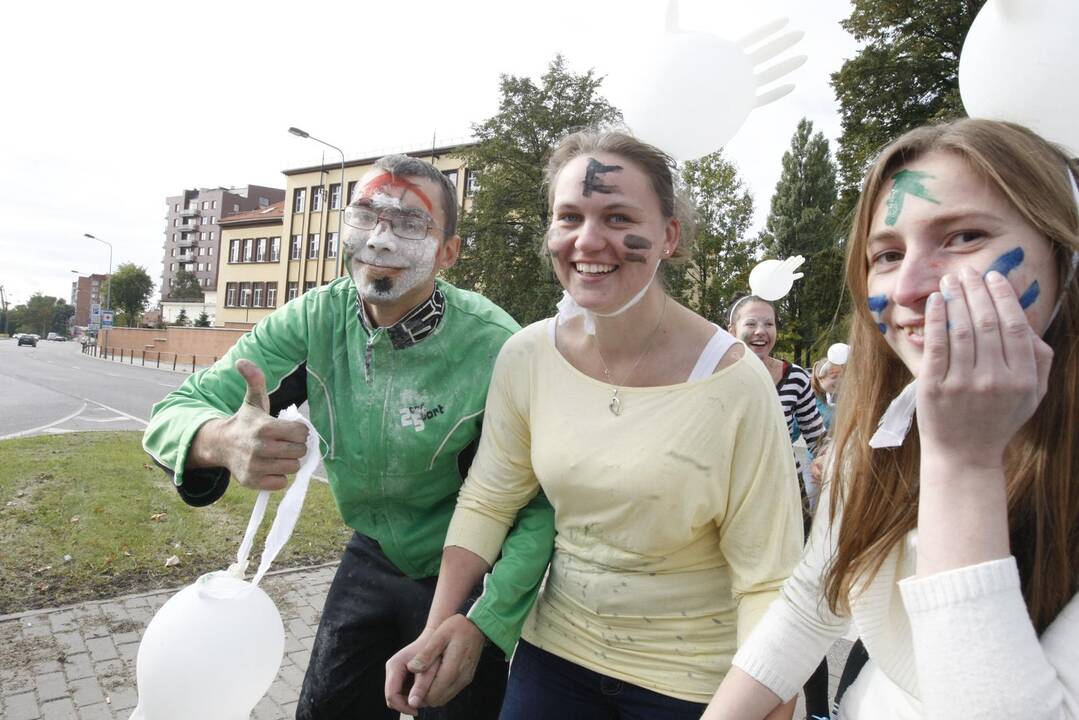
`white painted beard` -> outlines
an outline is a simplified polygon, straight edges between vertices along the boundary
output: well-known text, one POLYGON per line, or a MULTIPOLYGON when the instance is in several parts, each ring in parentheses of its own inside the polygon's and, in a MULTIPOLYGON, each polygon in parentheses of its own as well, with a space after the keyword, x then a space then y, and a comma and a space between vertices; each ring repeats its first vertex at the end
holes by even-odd
POLYGON ((421 241, 399 239, 388 227, 381 223, 366 241, 353 243, 354 250, 349 265, 349 270, 361 299, 372 304, 391 304, 398 301, 409 292, 426 281, 433 273, 439 243, 434 238, 428 237, 421 241), (399 269, 396 275, 384 277, 372 277, 370 270, 373 266, 399 269), (376 241, 381 247, 373 248, 369 244, 376 241))

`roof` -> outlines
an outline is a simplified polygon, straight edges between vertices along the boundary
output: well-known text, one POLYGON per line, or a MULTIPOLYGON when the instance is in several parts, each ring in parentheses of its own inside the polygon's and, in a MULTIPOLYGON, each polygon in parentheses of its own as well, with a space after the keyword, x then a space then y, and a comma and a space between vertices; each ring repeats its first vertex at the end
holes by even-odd
POLYGON ((275 221, 280 221, 283 217, 283 210, 285 201, 281 200, 266 207, 254 210, 225 215, 218 220, 219 225, 257 224, 262 223, 271 223, 275 221))
MULTIPOLYGON (((463 149, 475 146, 478 142, 465 142, 431 148, 421 149, 398 153, 421 159, 425 159, 433 156, 448 155, 453 155, 463 149)), ((319 165, 283 170, 282 173, 287 176, 311 172, 332 170, 340 167, 341 163, 330 161, 319 165)), ((344 161, 345 167, 353 167, 373 164, 377 159, 392 153, 388 152, 377 155, 344 161)))

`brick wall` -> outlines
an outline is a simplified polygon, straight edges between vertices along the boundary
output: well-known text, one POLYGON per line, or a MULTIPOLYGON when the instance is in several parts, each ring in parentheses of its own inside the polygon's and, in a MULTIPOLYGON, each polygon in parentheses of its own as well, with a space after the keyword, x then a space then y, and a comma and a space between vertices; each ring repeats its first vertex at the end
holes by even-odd
MULTIPOLYGON (((181 356, 199 356, 201 365, 202 358, 220 358, 247 331, 242 329, 226 328, 171 327, 160 329, 126 328, 111 328, 108 332, 108 344, 110 352, 133 352, 138 358, 144 350, 148 357, 155 357, 159 352, 170 357, 174 354, 181 356)), ((101 331, 98 335, 98 344, 104 351, 105 332, 101 331)))

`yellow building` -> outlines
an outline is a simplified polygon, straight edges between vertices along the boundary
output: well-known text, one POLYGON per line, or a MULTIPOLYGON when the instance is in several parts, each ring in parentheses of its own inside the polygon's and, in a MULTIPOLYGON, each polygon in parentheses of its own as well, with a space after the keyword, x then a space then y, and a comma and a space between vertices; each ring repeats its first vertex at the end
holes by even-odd
MULTIPOLYGON (((351 198, 358 182, 373 166, 378 156, 344 162, 343 174, 345 193, 342 197, 342 168, 340 164, 285 170, 286 184, 285 201, 267 208, 221 218, 221 262, 219 275, 217 325, 237 327, 250 326, 279 306, 310 289, 326 284, 345 273, 341 243, 341 210, 344 197, 351 198)), ((458 155, 461 145, 404 153, 430 162, 447 176, 457 188, 459 212, 463 210, 476 185, 476 179, 458 155)))
POLYGON ((283 218, 285 201, 280 201, 264 208, 223 216, 219 221, 221 232, 215 325, 229 327, 249 327, 283 303, 282 294, 283 265, 281 261, 283 250, 283 218))

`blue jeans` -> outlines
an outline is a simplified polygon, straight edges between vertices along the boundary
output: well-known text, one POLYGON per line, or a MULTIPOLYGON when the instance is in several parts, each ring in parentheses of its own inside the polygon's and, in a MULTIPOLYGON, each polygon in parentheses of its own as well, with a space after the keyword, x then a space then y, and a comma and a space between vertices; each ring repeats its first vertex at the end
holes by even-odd
POLYGON ((675 698, 592 671, 554 655, 521 640, 514 654, 500 720, 650 720, 699 720, 707 705, 675 698))

